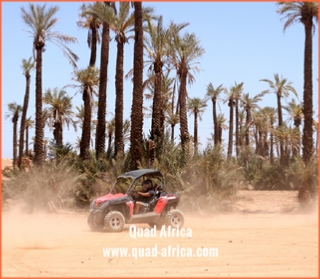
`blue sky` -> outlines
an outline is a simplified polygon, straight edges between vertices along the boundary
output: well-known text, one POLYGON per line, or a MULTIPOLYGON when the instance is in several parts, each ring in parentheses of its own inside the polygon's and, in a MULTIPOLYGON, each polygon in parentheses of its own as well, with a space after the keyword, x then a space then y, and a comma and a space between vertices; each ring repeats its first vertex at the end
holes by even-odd
MULTIPOLYGON (((165 25, 172 21, 178 23, 187 22, 191 23, 185 30, 196 34, 200 41, 200 45, 206 50, 202 58, 198 60, 201 72, 195 74, 195 83, 187 88, 190 97, 204 97, 206 93, 206 87, 211 81, 215 87, 221 84, 228 88, 237 83, 244 82, 244 92, 253 96, 268 88, 266 83, 259 81, 261 79, 272 79, 275 72, 292 82, 302 101, 303 85, 303 68, 304 30, 302 24, 295 24, 283 33, 283 22, 276 12, 277 8, 276 2, 145 2, 144 5, 153 6, 157 15, 162 15, 165 25)), ((7 104, 14 101, 22 105, 25 89, 25 79, 21 67, 22 59, 28 59, 32 54, 32 39, 26 31, 28 27, 22 22, 20 7, 29 5, 22 2, 2 2, 2 158, 12 158, 12 121, 4 117, 8 110, 7 104)), ((60 33, 71 35, 78 39, 78 43, 68 45, 80 58, 77 68, 82 69, 88 66, 90 50, 87 45, 87 31, 76 26, 81 2, 51 2, 47 5, 59 5, 57 16, 60 20, 55 29, 60 33)), ((56 87, 61 88, 66 85, 74 83, 71 79, 73 69, 58 47, 49 42, 43 55, 43 90, 56 87)), ((109 79, 107 87, 107 112, 114 112, 114 84, 116 53, 116 45, 113 40, 110 45, 109 68, 109 79)), ((199 124, 199 137, 203 148, 213 132, 212 109, 212 104, 208 101, 208 105, 199 124)), ((313 66, 314 102, 315 118, 318 114, 318 26, 313 37, 313 66)), ((132 86, 131 81, 124 81, 124 118, 130 118, 132 94, 132 86)), ((131 69, 133 64, 133 41, 125 46, 125 74, 131 69)), ((34 118, 35 108, 34 94, 35 88, 35 71, 31 75, 31 94, 29 103, 28 116, 34 118)), ((65 126, 64 133, 64 142, 74 143, 81 134, 80 129, 76 133, 71 127, 69 131, 65 126)), ((82 102, 81 94, 77 93, 74 88, 68 88, 67 93, 73 97, 73 106, 80 106, 82 102)), ((264 97, 259 106, 276 106, 276 97, 273 93, 264 97)), ((229 111, 227 105, 221 102, 219 108, 227 119, 229 111)), ((150 128, 151 118, 144 118, 144 130, 147 135, 150 128)), ((193 116, 189 116, 189 132, 193 135, 193 116)), ((46 128, 45 138, 53 138, 52 133, 46 128)), ((107 120, 112 118, 112 113, 108 113, 107 120)), ((34 128, 30 132, 30 139, 34 134, 34 128)), ((178 126, 174 135, 178 136, 178 126)), ((145 101, 145 107, 151 104, 145 101)))

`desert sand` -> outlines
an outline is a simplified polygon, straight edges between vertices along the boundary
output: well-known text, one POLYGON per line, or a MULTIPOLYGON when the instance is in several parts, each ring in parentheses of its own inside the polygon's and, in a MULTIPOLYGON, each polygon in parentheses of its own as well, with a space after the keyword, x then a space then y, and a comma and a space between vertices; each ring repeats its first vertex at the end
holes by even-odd
MULTIPOLYGON (((62 211, 58 214, 25 214, 15 207, 2 213, 2 277, 9 277, 203 277, 318 277, 318 217, 317 212, 307 214, 297 211, 296 192, 244 191, 240 191, 232 213, 192 212, 185 212, 185 227, 193 235, 166 237, 157 232, 155 237, 146 235, 134 238, 128 224, 122 233, 91 232, 86 222, 88 211, 62 211), (127 256, 104 255, 102 250, 111 247, 128 249, 127 256), (209 257, 200 257, 195 254, 198 248, 204 253, 212 248, 213 254, 209 257), (193 253, 191 257, 182 257, 183 248, 190 248, 193 253), (146 252, 156 248, 159 254, 148 256, 146 252), (165 250, 168 256, 161 254, 165 250), (173 248, 177 249, 173 256, 173 248)), ((137 225, 136 228, 146 229, 149 225, 137 225)))

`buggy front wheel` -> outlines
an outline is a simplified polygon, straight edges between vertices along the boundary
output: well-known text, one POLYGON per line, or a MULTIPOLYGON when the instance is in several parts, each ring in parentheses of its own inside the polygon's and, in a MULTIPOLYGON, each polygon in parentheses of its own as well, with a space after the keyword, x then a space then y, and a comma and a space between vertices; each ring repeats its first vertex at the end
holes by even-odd
POLYGON ((123 229, 125 223, 125 219, 122 213, 118 211, 111 211, 105 216, 104 221, 105 229, 109 232, 121 232, 123 229))

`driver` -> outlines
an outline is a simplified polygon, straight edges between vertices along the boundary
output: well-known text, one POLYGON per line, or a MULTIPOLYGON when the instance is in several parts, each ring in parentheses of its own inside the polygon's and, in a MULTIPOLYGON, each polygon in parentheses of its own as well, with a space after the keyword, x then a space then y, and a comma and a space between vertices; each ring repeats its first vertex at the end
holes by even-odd
POLYGON ((148 203, 153 196, 154 196, 155 192, 152 188, 152 180, 148 179, 142 182, 142 191, 136 193, 141 197, 140 201, 136 201, 134 210, 134 214, 137 214, 139 211, 141 205, 148 205, 145 203, 148 203))

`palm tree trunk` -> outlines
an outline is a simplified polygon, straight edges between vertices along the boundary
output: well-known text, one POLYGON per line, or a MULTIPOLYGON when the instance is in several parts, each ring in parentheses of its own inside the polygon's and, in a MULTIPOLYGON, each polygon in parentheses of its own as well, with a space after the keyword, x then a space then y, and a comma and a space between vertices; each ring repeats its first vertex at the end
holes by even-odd
POLYGON ((197 156, 198 154, 198 114, 196 111, 194 114, 194 155, 197 156))
POLYGON ((30 74, 26 74, 26 86, 24 99, 22 115, 21 116, 20 137, 19 142, 19 152, 18 167, 20 168, 22 164, 23 151, 24 147, 24 138, 25 124, 26 120, 27 112, 29 101, 30 83, 30 74))
POLYGON ((214 145, 217 145, 219 141, 219 137, 218 126, 217 120, 216 105, 216 100, 214 99, 212 99, 213 111, 213 115, 214 131, 214 145))
POLYGON ((243 129, 243 123, 241 123, 243 122, 239 123, 239 132, 240 130, 239 134, 240 132, 239 139, 239 145, 240 151, 243 145, 243 133, 241 132, 243 129))
POLYGON ((316 133, 316 140, 315 149, 316 155, 318 155, 319 143, 319 132, 317 128, 316 133))
MULTIPOLYGON (((59 120, 54 122, 54 126, 53 134, 55 142, 57 147, 61 147, 63 144, 62 126, 62 125, 59 121, 59 120)), ((56 119, 57 119, 56 114, 57 116, 57 111, 54 111, 54 115, 53 118, 56 119)))
POLYGON ((246 126, 245 130, 246 128, 245 143, 246 147, 248 147, 250 143, 249 136, 249 127, 251 119, 251 113, 250 108, 247 108, 246 111, 246 126))
POLYGON ((172 97, 171 109, 171 113, 174 114, 174 105, 175 99, 176 85, 176 80, 175 80, 173 88, 172 97))
POLYGON ((173 124, 171 124, 171 140, 173 143, 174 139, 174 131, 175 125, 173 124))
POLYGON ((269 156, 269 147, 267 139, 268 137, 268 133, 266 132, 263 133, 264 137, 264 149, 263 147, 264 152, 263 157, 265 157, 265 158, 269 156))
POLYGON ((283 124, 282 111, 281 99, 281 95, 279 94, 277 94, 277 101, 278 117, 278 124, 280 128, 283 124))
MULTIPOLYGON (((283 126, 282 110, 281 99, 281 95, 279 94, 277 94, 277 98, 278 114, 279 127, 283 126)), ((285 161, 284 146, 282 139, 280 139, 280 164, 284 166, 285 165, 285 161)))
POLYGON ((258 134, 258 130, 257 125, 254 132, 254 135, 256 147, 255 154, 259 154, 259 145, 258 134))
POLYGON ((95 66, 96 59, 97 47, 97 30, 95 25, 96 23, 94 19, 92 25, 94 26, 91 27, 91 50, 89 64, 91 66, 95 66))
MULTIPOLYGON (((304 21, 305 32, 305 36, 304 63, 304 77, 303 106, 304 122, 302 143, 303 147, 303 159, 306 165, 309 164, 313 154, 313 113, 313 85, 312 80, 313 76, 312 65, 312 22, 312 16, 304 21)), ((302 187, 300 187, 298 195, 299 200, 301 205, 308 204, 311 196, 315 196, 317 192, 314 188, 314 179, 310 174, 302 183, 302 187)))
POLYGON ((110 155, 112 150, 112 139, 113 135, 114 134, 110 133, 108 135, 108 145, 107 154, 110 155))
POLYGON ((80 145, 80 157, 83 161, 84 160, 88 159, 88 152, 90 148, 91 128, 91 122, 92 108, 91 99, 89 95, 89 93, 87 89, 85 89, 83 93, 84 109, 84 118, 83 123, 81 140, 80 145))
MULTIPOLYGON (((164 111, 162 101, 161 91, 162 87, 162 61, 154 63, 155 82, 154 87, 153 105, 152 114, 151 133, 150 138, 153 142, 154 140, 153 147, 150 152, 156 153, 156 156, 158 159, 162 144, 164 132, 164 116, 162 112, 164 111)), ((152 165, 155 154, 151 154, 151 159, 152 157, 151 163, 152 165)))
POLYGON ((117 55, 116 68, 115 83, 116 89, 115 112, 115 157, 122 157, 124 153, 124 149, 123 128, 123 71, 124 49, 124 44, 121 40, 117 44, 117 55))
POLYGON ((155 140, 155 138, 161 138, 160 120, 161 114, 161 86, 162 80, 161 82, 162 76, 162 68, 161 64, 157 63, 154 63, 155 81, 154 91, 153 102, 152 118, 151 133, 150 138, 151 140, 155 140))
POLYGON ((259 148, 258 155, 263 156, 263 144, 262 135, 263 135, 262 131, 259 131, 258 134, 258 144, 259 148))
POLYGON ((233 99, 229 99, 229 103, 228 104, 230 108, 229 125, 229 134, 228 147, 227 156, 229 159, 232 155, 233 139, 233 99))
POLYGON ((180 112, 180 132, 181 142, 182 148, 184 152, 185 153, 187 145, 189 142, 188 122, 187 115, 187 107, 186 102, 187 96, 186 85, 187 73, 183 68, 180 74, 180 88, 179 92, 180 112))
MULTIPOLYGON (((171 114, 174 114, 174 105, 175 99, 176 85, 176 81, 175 79, 173 90, 172 97, 171 110, 171 114)), ((173 143, 174 139, 174 131, 175 125, 173 124, 171 124, 171 140, 173 143)))
POLYGON ((303 104, 304 123, 303 132, 303 137, 302 141, 303 149, 303 159, 306 165, 308 164, 313 154, 313 88, 312 77, 313 79, 312 72, 313 74, 312 67, 312 18, 304 24, 306 37, 305 40, 304 63, 304 81, 303 104))
POLYGON ((34 163, 41 166, 43 164, 44 160, 43 137, 44 139, 44 129, 42 113, 42 55, 44 44, 40 43, 36 45, 36 95, 35 99, 36 104, 35 127, 35 132, 34 155, 34 163))
MULTIPOLYGON (((161 109, 160 112, 160 136, 161 134, 160 142, 162 142, 163 142, 163 140, 165 132, 165 108, 164 110, 165 104, 163 104, 161 109)), ((162 147, 162 143, 160 145, 160 147, 162 147)))
MULTIPOLYGON (((107 96, 107 78, 108 72, 109 50, 110 35, 109 32, 109 25, 107 22, 103 22, 102 37, 101 49, 100 68, 99 96, 98 103, 98 111, 97 120, 98 120, 96 128, 96 157, 99 158, 105 151, 106 124, 106 118, 107 96)), ((105 2, 105 5, 110 6, 110 2, 105 2)))
POLYGON ((29 129, 27 126, 25 130, 26 132, 26 142, 25 155, 28 156, 29 156, 29 129))
POLYGON ((221 144, 222 142, 222 127, 220 126, 218 126, 218 143, 221 144))
MULTIPOLYGON (((274 162, 274 145, 273 134, 271 131, 270 136, 270 162, 273 166, 274 162)), ((273 123, 271 120, 270 123, 271 130, 273 130, 273 123)))
POLYGON ((300 143, 301 145, 300 140, 300 128, 299 126, 301 125, 295 125, 295 129, 298 135, 298 142, 297 147, 293 149, 293 153, 292 155, 293 157, 297 157, 300 153, 300 143))
POLYGON ((133 84, 133 96, 131 112, 131 120, 130 149, 131 160, 130 167, 132 169, 137 169, 141 162, 142 156, 139 149, 139 145, 142 143, 143 123, 143 23, 142 6, 142 2, 134 2, 135 31, 134 55, 133 84))
POLYGON ((56 125, 55 129, 56 128, 57 135, 56 142, 57 146, 61 147, 62 145, 63 147, 63 131, 62 124, 59 122, 57 122, 56 125))
POLYGON ((235 113, 236 122, 235 120, 236 123, 235 126, 236 128, 235 135, 235 139, 236 155, 238 158, 239 154, 239 112, 238 101, 238 97, 236 100, 235 113))
POLYGON ((12 123, 13 121, 13 168, 15 168, 17 164, 17 129, 18 115, 15 115, 13 118, 12 123))

